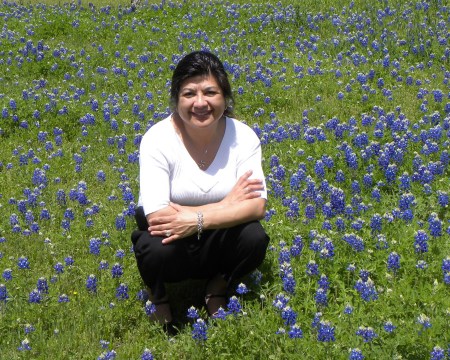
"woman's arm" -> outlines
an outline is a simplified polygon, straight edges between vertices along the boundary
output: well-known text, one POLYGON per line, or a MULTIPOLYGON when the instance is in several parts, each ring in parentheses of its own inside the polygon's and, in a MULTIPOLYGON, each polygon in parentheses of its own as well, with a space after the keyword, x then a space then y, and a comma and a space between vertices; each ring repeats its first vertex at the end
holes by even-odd
POLYGON ((260 197, 259 190, 263 190, 263 184, 261 179, 248 179, 253 172, 249 171, 242 175, 228 195, 220 202, 194 207, 180 205, 171 203, 169 206, 148 215, 147 219, 150 225, 149 230, 152 235, 159 236, 165 236, 166 231, 170 231, 171 235, 162 242, 167 243, 191 235, 197 232, 197 220, 198 212, 201 212, 203 217, 203 229, 209 229, 224 228, 233 226, 242 223, 263 218, 265 214, 266 199, 260 197))

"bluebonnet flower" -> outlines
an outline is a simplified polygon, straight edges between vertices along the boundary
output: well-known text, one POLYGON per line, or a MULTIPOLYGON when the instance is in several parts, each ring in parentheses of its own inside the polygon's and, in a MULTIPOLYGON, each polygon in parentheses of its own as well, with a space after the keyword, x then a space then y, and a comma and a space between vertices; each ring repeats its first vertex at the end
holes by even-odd
POLYGON ((319 287, 316 291, 315 298, 316 303, 318 306, 322 306, 326 307, 328 304, 328 298, 326 289, 320 288, 319 287))
POLYGON ((351 315, 353 313, 354 309, 350 304, 347 304, 344 308, 344 314, 349 315, 351 315))
POLYGON ((442 222, 439 218, 437 214, 437 213, 432 212, 428 220, 429 228, 429 232, 431 236, 436 237, 442 236, 442 222))
POLYGON ((339 183, 345 181, 345 175, 343 171, 342 170, 338 170, 336 173, 335 177, 335 181, 339 183))
POLYGON ((330 201, 332 210, 337 214, 340 214, 344 212, 345 206, 345 194, 343 190, 339 188, 333 187, 332 186, 330 197, 330 201))
POLYGON ((193 306, 192 306, 188 309, 187 313, 187 317, 194 320, 198 319, 200 317, 197 309, 193 306))
POLYGON ((144 348, 144 351, 141 356, 141 360, 154 360, 154 358, 150 350, 146 348, 145 350, 144 348))
POLYGON ((99 264, 99 270, 105 270, 109 269, 109 263, 105 260, 101 260, 99 264))
POLYGON ((99 360, 114 360, 116 357, 116 352, 115 350, 112 350, 104 352, 96 359, 99 360))
POLYGON ((6 301, 8 298, 8 294, 6 286, 4 284, 0 284, 0 302, 6 302, 6 301))
POLYGON ((91 240, 90 238, 89 251, 90 253, 94 255, 99 255, 100 253, 101 240, 98 238, 92 238, 91 240))
POLYGON ((48 294, 49 290, 48 283, 46 279, 42 277, 40 277, 37 281, 37 283, 36 288, 39 293, 48 294))
POLYGON ((441 347, 437 346, 436 345, 430 353, 430 360, 445 360, 445 351, 441 347))
POLYGON ((5 281, 11 281, 12 279, 12 270, 8 268, 3 271, 2 276, 5 281))
POLYGON ((213 317, 215 318, 213 319, 219 319, 224 320, 226 318, 227 314, 227 312, 221 307, 219 307, 219 308, 216 313, 215 313, 213 317))
POLYGON ((448 258, 443 259, 441 268, 444 276, 444 283, 448 285, 450 284, 450 257, 446 257, 448 258))
POLYGON ((318 265, 314 260, 310 260, 308 264, 306 266, 306 274, 309 276, 314 276, 319 275, 319 269, 318 265))
POLYGON ((115 223, 116 229, 120 231, 126 229, 126 220, 123 214, 119 214, 116 218, 115 223))
POLYGON ((149 300, 147 300, 144 306, 144 310, 147 316, 149 316, 153 314, 156 310, 156 308, 154 304, 149 300))
POLYGON ((448 192, 440 191, 441 190, 437 191, 438 200, 438 204, 442 207, 444 207, 448 206, 449 202, 449 195, 446 193, 448 192))
POLYGON ((310 204, 308 204, 305 208, 305 217, 308 219, 315 219, 316 217, 316 210, 314 205, 310 204))
POLYGON ((238 298, 235 296, 231 296, 233 297, 230 297, 227 307, 228 311, 232 314, 238 314, 241 310, 242 308, 238 298))
POLYGON ((111 268, 111 274, 113 278, 120 278, 123 274, 123 270, 122 266, 118 263, 115 263, 111 268))
POLYGON ((287 306, 288 303, 290 299, 289 296, 284 295, 283 293, 280 293, 276 295, 272 305, 280 311, 287 306))
POLYGON ((58 263, 54 265, 54 270, 59 274, 63 273, 64 271, 64 265, 60 262, 58 262, 58 263))
POLYGON ((247 287, 244 283, 240 283, 237 288, 236 291, 239 295, 243 295, 249 292, 248 288, 247 287))
POLYGON ((329 289, 330 284, 329 283, 328 277, 324 274, 323 273, 318 281, 318 283, 319 287, 325 290, 329 289))
POLYGON ((128 287, 126 284, 122 283, 116 288, 116 298, 120 300, 125 300, 129 298, 128 291, 128 287))
POLYGON ((371 342, 374 338, 378 336, 374 330, 373 328, 369 327, 360 326, 356 332, 356 335, 362 337, 364 342, 371 342))
POLYGON ((288 333, 289 338, 294 339, 304 338, 303 337, 303 333, 301 329, 297 324, 293 324, 290 329, 288 333))
POLYGON ((21 344, 18 348, 19 351, 29 351, 33 349, 31 348, 29 340, 27 338, 25 339, 21 342, 21 344))
POLYGON ((64 258, 64 263, 65 261, 66 266, 70 266, 74 264, 74 260, 72 256, 68 256, 64 258))
POLYGON ((417 323, 423 326, 423 329, 427 329, 431 327, 432 325, 430 321, 430 318, 424 314, 420 314, 417 318, 417 323))
POLYGON ((395 252, 391 252, 388 257, 387 262, 387 267, 388 271, 393 271, 395 274, 400 267, 400 255, 395 252))
POLYGON ((115 258, 116 257, 120 259, 122 259, 125 255, 125 251, 121 249, 118 249, 115 254, 115 258))
POLYGON ((318 331, 317 336, 317 340, 323 342, 330 342, 335 341, 335 336, 334 331, 335 333, 335 328, 329 321, 325 321, 321 320, 319 323, 317 331, 318 331))
POLYGON ((35 327, 31 324, 26 324, 24 328, 25 335, 26 334, 27 334, 31 333, 35 331, 35 327))
POLYGON ((199 318, 196 321, 193 325, 192 333, 192 337, 194 340, 199 342, 208 340, 207 339, 207 326, 204 320, 199 318))
POLYGON ((421 253, 428 252, 428 237, 427 233, 423 230, 422 231, 421 229, 416 232, 415 236, 414 247, 416 253, 421 253))
POLYGON ((378 233, 381 232, 382 228, 382 218, 380 214, 374 214, 371 219, 370 225, 372 234, 378 233))
POLYGON ((359 279, 357 282, 354 287, 358 292, 363 300, 367 302, 377 300, 378 298, 378 294, 374 284, 372 280, 370 278, 366 281, 359 279))
POLYGON ((365 358, 362 352, 359 348, 353 348, 355 349, 351 349, 349 356, 349 360, 363 360, 365 358))
POLYGON ((19 269, 30 269, 30 265, 27 257, 23 256, 22 256, 18 258, 17 264, 19 269))
POLYGON ((281 317, 284 321, 284 324, 287 325, 293 325, 296 323, 297 317, 297 313, 289 306, 285 306, 281 311, 281 317))
POLYGON ((86 288, 88 291, 92 293, 96 293, 97 291, 97 279, 95 275, 94 274, 90 274, 86 280, 86 288))
POLYGON ((378 187, 374 187, 371 194, 372 199, 378 202, 382 201, 381 200, 381 195, 380 191, 378 187))
POLYGON ((289 249, 285 246, 283 246, 280 250, 278 258, 279 264, 288 263, 290 263, 290 257, 291 255, 289 249))
POLYGON ((60 303, 65 303, 70 301, 69 297, 67 296, 69 295, 63 294, 59 296, 58 301, 60 303))
POLYGON ((42 300, 41 292, 37 289, 33 289, 29 294, 29 303, 35 303, 39 304, 42 300))
POLYGON ((392 333, 396 328, 391 321, 386 321, 383 326, 384 330, 388 333, 392 333))
POLYGON ((352 249, 356 251, 357 252, 362 252, 365 248, 364 242, 362 238, 355 234, 351 233, 349 234, 344 234, 343 239, 346 242, 352 247, 352 249))

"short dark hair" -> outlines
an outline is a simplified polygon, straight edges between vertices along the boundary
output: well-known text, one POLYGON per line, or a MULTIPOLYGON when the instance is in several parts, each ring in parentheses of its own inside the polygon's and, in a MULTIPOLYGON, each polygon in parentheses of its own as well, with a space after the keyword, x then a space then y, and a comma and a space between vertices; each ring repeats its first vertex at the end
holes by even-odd
POLYGON ((170 91, 170 104, 172 109, 174 109, 178 103, 180 89, 182 82, 189 78, 201 75, 212 75, 216 80, 224 96, 227 105, 225 110, 224 115, 228 116, 232 115, 234 101, 230 84, 228 78, 228 76, 222 63, 216 55, 206 51, 195 51, 188 54, 181 59, 177 65, 173 73, 170 91))

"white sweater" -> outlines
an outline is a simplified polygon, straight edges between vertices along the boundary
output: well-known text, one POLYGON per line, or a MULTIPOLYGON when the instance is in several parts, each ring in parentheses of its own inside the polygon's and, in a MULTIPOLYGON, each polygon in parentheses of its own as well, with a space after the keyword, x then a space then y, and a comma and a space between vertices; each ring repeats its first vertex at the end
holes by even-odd
POLYGON ((169 205, 169 201, 186 206, 195 206, 218 202, 228 194, 236 183, 239 177, 248 170, 254 171, 251 177, 263 180, 265 190, 261 192, 261 197, 267 199, 265 180, 261 164, 261 150, 260 141, 252 129, 243 123, 235 119, 227 117, 225 133, 215 158, 206 171, 201 170, 188 152, 173 126, 169 117, 155 124, 146 132, 141 141, 139 162, 140 168, 140 189, 138 205, 143 206, 146 215, 161 209, 169 205))

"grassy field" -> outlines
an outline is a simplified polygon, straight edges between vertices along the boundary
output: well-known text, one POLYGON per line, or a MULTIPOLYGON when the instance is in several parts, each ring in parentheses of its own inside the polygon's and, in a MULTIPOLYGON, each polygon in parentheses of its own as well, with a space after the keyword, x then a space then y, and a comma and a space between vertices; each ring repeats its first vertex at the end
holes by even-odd
POLYGON ((128 1, 106 2, 20 1, 0 4, 0 210, 0 359, 434 359, 450 358, 450 300, 450 221, 449 202, 450 72, 449 7, 444 1, 326 1, 319 2, 173 1, 143 1, 134 9, 128 1), (130 235, 134 228, 133 213, 138 193, 138 145, 145 130, 169 114, 168 91, 173 68, 184 53, 201 49, 215 52, 225 64, 234 90, 237 117, 251 126, 261 139, 269 196, 267 216, 263 222, 272 242, 262 268, 241 281, 249 291, 240 295, 237 286, 225 319, 206 322, 206 328, 198 327, 207 318, 202 299, 203 282, 191 281, 169 286, 174 314, 185 323, 179 335, 169 339, 145 314, 146 294, 135 264, 130 235), (198 310, 200 318, 193 321, 186 316, 191 305, 198 310), (237 300, 241 310, 232 310, 237 300))

